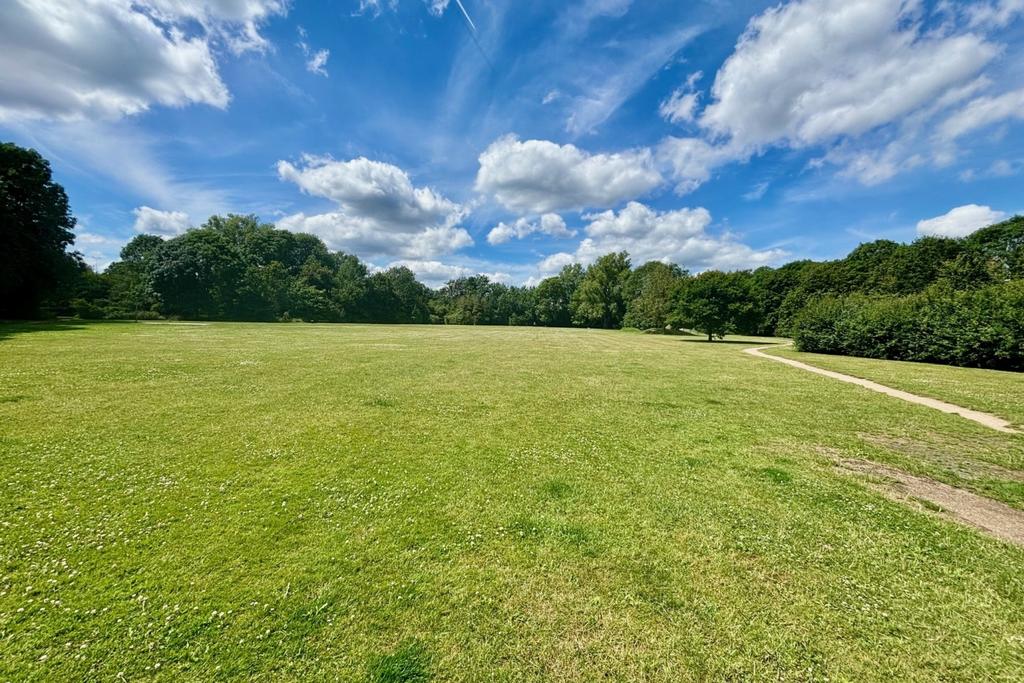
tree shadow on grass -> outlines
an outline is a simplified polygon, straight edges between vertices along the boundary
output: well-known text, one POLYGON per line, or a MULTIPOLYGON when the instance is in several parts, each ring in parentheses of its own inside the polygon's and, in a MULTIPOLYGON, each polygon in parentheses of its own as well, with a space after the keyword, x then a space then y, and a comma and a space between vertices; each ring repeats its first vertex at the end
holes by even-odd
POLYGON ((740 345, 753 346, 757 345, 768 346, 781 346, 787 342, 777 341, 757 340, 753 339, 739 340, 730 339, 718 340, 718 339, 711 341, 705 338, 686 338, 677 340, 686 343, 693 343, 711 345, 740 345))
POLYGON ((0 342, 22 334, 27 334, 37 332, 48 332, 84 329, 89 323, 79 320, 72 320, 22 321, 0 321, 0 342))

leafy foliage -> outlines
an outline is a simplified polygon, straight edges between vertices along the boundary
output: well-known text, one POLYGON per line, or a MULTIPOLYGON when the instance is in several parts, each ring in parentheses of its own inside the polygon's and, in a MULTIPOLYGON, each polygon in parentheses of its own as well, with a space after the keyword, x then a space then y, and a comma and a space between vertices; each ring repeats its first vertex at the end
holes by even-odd
POLYGON ((823 297, 812 302, 801 311, 797 321, 795 339, 798 349, 805 351, 1011 370, 1024 370, 1024 280, 1014 280, 978 289, 958 291, 942 284, 935 285, 922 293, 899 297, 882 297, 857 294, 844 297, 823 297))
POLYGON ((609 329, 621 327, 626 308, 626 286, 630 273, 630 260, 627 252, 618 252, 599 257, 595 263, 588 267, 578 287, 572 297, 571 304, 574 322, 584 326, 609 329))
POLYGON ((66 249, 74 240, 75 219, 71 214, 68 198, 62 186, 53 181, 50 165, 38 152, 9 143, 0 143, 0 318, 24 318, 36 316, 44 296, 54 292, 61 283, 71 283, 82 264, 76 254, 67 254, 66 249))
POLYGON ((726 333, 736 331, 746 326, 753 310, 752 299, 746 278, 717 271, 707 271, 688 281, 681 290, 680 301, 676 315, 682 325, 707 334, 709 342, 715 337, 722 339, 726 333))

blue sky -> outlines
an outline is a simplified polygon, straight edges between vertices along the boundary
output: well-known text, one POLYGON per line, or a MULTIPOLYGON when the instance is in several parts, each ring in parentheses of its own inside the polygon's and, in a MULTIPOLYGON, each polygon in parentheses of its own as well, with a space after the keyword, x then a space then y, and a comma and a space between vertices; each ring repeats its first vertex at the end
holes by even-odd
POLYGON ((799 0, 785 3, 751 2, 456 0, 10 0, 0 10, 0 138, 37 148, 50 159, 79 219, 77 246, 97 268, 112 261, 123 243, 142 230, 171 237, 219 212, 253 213, 284 228, 314 232, 333 248, 355 253, 377 268, 406 263, 431 286, 457 275, 482 272, 509 283, 534 282, 572 260, 586 263, 607 250, 627 249, 636 261, 672 260, 694 271, 776 265, 797 258, 833 258, 872 238, 911 240, 921 234, 960 235, 1024 209, 1024 0, 982 0, 966 3, 913 0, 799 0))

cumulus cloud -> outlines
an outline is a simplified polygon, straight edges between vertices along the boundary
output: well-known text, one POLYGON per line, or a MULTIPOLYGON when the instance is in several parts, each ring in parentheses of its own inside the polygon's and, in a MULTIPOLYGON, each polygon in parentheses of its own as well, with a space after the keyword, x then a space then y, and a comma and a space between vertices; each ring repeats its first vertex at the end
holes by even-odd
POLYGON ((924 31, 918 18, 920 3, 907 0, 806 0, 771 8, 751 21, 732 54, 718 72, 712 91, 713 101, 703 112, 701 123, 715 134, 728 136, 746 148, 782 142, 799 147, 824 142, 840 136, 854 136, 899 119, 974 78, 998 53, 1000 48, 974 33, 944 35, 924 31))
POLYGON ((476 190, 492 195, 505 207, 518 213, 537 214, 586 208, 602 208, 643 195, 661 183, 662 179, 654 164, 653 156, 649 150, 643 149, 611 154, 590 154, 570 144, 562 145, 543 140, 521 141, 514 136, 505 136, 492 143, 479 157, 480 166, 476 180, 476 190))
POLYGON ((156 235, 166 237, 173 237, 181 234, 188 230, 191 226, 189 217, 186 213, 178 211, 162 211, 146 206, 141 206, 133 210, 135 217, 133 229, 139 233, 156 235))
POLYGON ((568 265, 579 262, 579 259, 573 254, 565 252, 559 252, 546 257, 539 262, 537 267, 539 272, 542 276, 549 276, 558 273, 563 268, 568 265))
POLYGON ((550 255, 537 265, 541 275, 551 274, 576 261, 587 265, 608 252, 628 251, 636 264, 654 260, 677 263, 691 270, 748 268, 776 263, 787 255, 779 249, 756 250, 727 234, 719 236, 710 234, 707 230, 711 222, 711 214, 704 208, 689 208, 660 212, 638 202, 630 202, 620 212, 610 210, 585 216, 590 222, 585 228, 586 237, 573 254, 562 252, 550 255))
POLYGON ((917 225, 917 231, 919 235, 953 238, 964 237, 982 228, 998 222, 1007 217, 1004 212, 994 210, 988 206, 982 206, 975 204, 969 204, 952 209, 943 215, 929 219, 919 221, 917 225))
POLYGON ((178 107, 199 103, 225 109, 231 99, 218 71, 214 54, 216 45, 225 44, 234 52, 263 49, 268 45, 257 29, 272 15, 286 12, 285 0, 210 0, 191 2, 181 0, 54 0, 47 2, 8 1, 0 9, 0 113, 0 120, 45 118, 66 120, 88 118, 113 119, 142 112, 154 105, 178 107))
POLYGON ((488 242, 493 245, 504 243, 512 239, 522 239, 532 234, 543 234, 558 238, 566 238, 575 236, 576 232, 568 229, 563 218, 557 214, 549 213, 542 215, 537 221, 531 221, 526 218, 520 218, 510 224, 501 222, 489 231, 487 238, 488 242))
POLYGON ((929 161, 937 166, 949 165, 957 156, 952 140, 982 126, 1021 115, 1021 90, 998 96, 979 95, 994 84, 983 72, 1004 49, 985 33, 1007 23, 1020 13, 1024 0, 996 0, 964 6, 946 3, 933 10, 917 0, 798 0, 777 5, 754 17, 715 77, 707 106, 698 114, 698 94, 689 83, 663 102, 659 112, 671 122, 695 122, 701 133, 693 138, 668 138, 657 148, 682 194, 707 181, 715 167, 735 161, 743 161, 773 146, 825 149, 820 160, 841 166, 843 174, 871 185, 929 161))
POLYGON ((457 224, 469 213, 467 208, 444 197, 430 188, 414 186, 405 171, 393 165, 361 158, 344 161, 306 155, 298 166, 286 161, 279 161, 277 169, 280 179, 294 183, 307 194, 328 199, 338 204, 337 210, 322 214, 310 215, 299 213, 279 220, 278 227, 318 235, 334 249, 349 251, 368 258, 380 257, 425 259, 453 252, 473 244, 472 237, 457 224))

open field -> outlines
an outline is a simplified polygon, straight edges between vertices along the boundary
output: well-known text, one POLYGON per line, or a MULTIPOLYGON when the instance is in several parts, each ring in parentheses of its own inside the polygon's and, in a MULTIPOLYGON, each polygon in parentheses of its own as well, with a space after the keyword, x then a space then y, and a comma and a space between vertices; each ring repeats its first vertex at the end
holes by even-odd
POLYGON ((984 370, 951 366, 809 353, 804 353, 788 348, 771 350, 774 354, 791 358, 823 368, 867 379, 910 392, 954 403, 965 407, 998 415, 1010 421, 1019 427, 1024 428, 1024 376, 1020 373, 984 370))
MULTIPOLYGON (((0 680, 162 679, 515 680, 1018 680, 1024 665, 1024 549, 877 494, 866 477, 836 471, 835 459, 871 459, 1024 508, 1024 436, 998 433, 971 422, 741 353, 742 344, 602 331, 516 328, 124 323, 0 328, 0 680)), ((998 374, 971 370, 979 408, 1004 415, 998 374)), ((968 400, 953 380, 934 390, 938 399, 968 400)))

